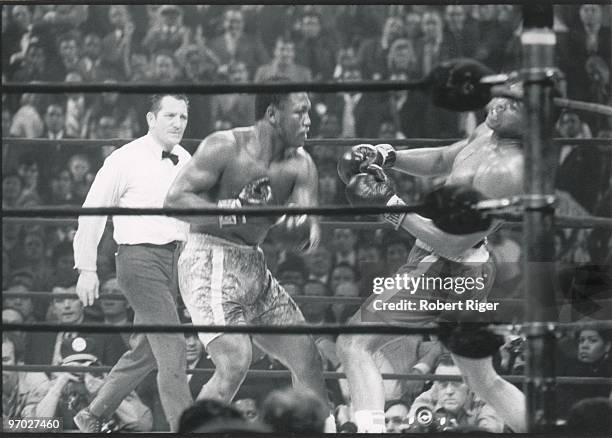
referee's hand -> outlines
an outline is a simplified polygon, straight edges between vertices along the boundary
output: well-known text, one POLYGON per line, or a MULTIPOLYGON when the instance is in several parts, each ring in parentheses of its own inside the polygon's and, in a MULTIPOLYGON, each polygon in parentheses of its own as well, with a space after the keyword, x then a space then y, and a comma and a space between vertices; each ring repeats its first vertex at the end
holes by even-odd
POLYGON ((79 298, 82 302, 85 307, 92 305, 97 298, 99 298, 99 280, 96 271, 81 271, 77 283, 76 288, 76 292, 79 298))

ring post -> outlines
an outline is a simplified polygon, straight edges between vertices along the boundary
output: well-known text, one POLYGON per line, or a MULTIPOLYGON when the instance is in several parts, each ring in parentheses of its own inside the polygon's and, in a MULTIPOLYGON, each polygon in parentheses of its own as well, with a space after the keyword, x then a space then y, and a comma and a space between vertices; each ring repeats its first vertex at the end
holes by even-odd
POLYGON ((546 321, 554 321, 556 317, 551 311, 556 307, 553 285, 554 265, 554 236, 553 231, 554 207, 544 202, 547 195, 554 195, 557 149, 551 140, 553 97, 553 87, 546 75, 554 66, 555 35, 553 31, 553 4, 549 1, 523 3, 523 31, 521 36, 523 67, 526 72, 524 79, 524 95, 526 122, 526 133, 524 139, 525 165, 525 192, 531 201, 525 204, 523 236, 525 286, 525 317, 528 324, 527 335, 526 370, 524 390, 526 395, 527 426, 529 432, 550 433, 555 426, 556 418, 555 389, 556 383, 554 361, 556 344, 552 325, 546 321))

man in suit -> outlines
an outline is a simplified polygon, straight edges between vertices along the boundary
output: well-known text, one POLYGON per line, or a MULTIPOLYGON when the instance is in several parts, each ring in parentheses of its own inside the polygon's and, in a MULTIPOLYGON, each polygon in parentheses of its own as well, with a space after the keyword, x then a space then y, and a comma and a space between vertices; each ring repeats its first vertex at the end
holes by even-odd
MULTIPOLYGON (((41 364, 56 365, 62 362, 61 344, 66 339, 76 338, 79 334, 78 328, 80 324, 88 322, 85 317, 81 300, 75 296, 74 298, 54 298, 52 304, 53 310, 61 324, 74 325, 74 331, 54 333, 36 332, 28 333, 26 340, 25 364, 41 364)), ((114 365, 119 358, 126 350, 125 345, 118 334, 108 334, 97 333, 87 335, 95 341, 95 354, 103 365, 114 365)), ((75 293, 75 284, 73 284, 68 287, 55 286, 52 290, 52 294, 69 293, 75 293)))
POLYGON ((255 72, 258 67, 267 63, 270 58, 262 42, 258 38, 244 34, 244 20, 242 12, 238 9, 230 9, 225 12, 223 25, 224 29, 223 34, 211 40, 210 47, 211 49, 219 59, 222 65, 228 64, 233 61, 245 62, 249 71, 251 77, 255 72))

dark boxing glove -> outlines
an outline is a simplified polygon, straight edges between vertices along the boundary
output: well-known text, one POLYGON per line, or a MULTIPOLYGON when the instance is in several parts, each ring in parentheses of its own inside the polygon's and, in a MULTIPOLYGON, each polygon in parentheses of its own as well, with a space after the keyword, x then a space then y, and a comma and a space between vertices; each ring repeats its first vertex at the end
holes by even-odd
POLYGON ((338 173, 341 180, 347 185, 353 176, 359 173, 365 172, 368 166, 374 164, 384 168, 388 168, 392 167, 396 159, 396 151, 390 144, 379 144, 375 146, 368 144, 360 144, 355 146, 349 151, 342 155, 338 163, 338 173))
POLYGON ((489 323, 477 322, 454 322, 438 321, 439 328, 438 335, 439 339, 445 347, 453 353, 468 358, 483 358, 494 355, 504 343, 504 338, 489 329, 489 323))
POLYGON ((431 92, 434 105, 453 111, 471 111, 479 109, 485 106, 491 98, 490 86, 479 82, 484 77, 495 73, 486 66, 472 59, 460 58, 450 60, 442 63, 432 70, 426 79, 431 85, 431 92))
POLYGON ((492 220, 489 216, 478 210, 476 208, 478 202, 486 199, 484 195, 478 191, 468 186, 452 185, 447 185, 434 190, 425 196, 423 203, 424 207, 420 213, 424 216, 430 218, 439 229, 451 234, 468 234, 486 230, 491 226, 492 220))
MULTIPOLYGON (((264 206, 271 202, 272 198, 272 190, 270 185, 270 181, 268 177, 260 177, 246 184, 235 199, 224 199, 218 201, 218 206, 225 208, 237 208, 251 206, 264 206)), ((230 215, 226 216, 219 216, 219 223, 220 227, 236 225, 242 225, 247 222, 245 216, 230 215)))

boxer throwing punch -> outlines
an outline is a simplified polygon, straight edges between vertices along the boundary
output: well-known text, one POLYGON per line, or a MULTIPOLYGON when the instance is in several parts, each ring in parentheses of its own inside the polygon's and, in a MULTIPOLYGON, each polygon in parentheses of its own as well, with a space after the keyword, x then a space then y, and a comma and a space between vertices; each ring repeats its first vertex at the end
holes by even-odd
MULTIPOLYGON (((310 125, 309 111, 311 104, 306 93, 258 95, 255 102, 256 122, 253 126, 213 133, 202 142, 193 158, 180 173, 169 190, 165 207, 207 208, 212 206, 237 207, 296 204, 300 206, 311 206, 317 203, 317 172, 313 161, 303 147, 310 125)), ((181 294, 195 324, 235 325, 248 323, 274 325, 302 323, 304 319, 298 307, 267 269, 262 250, 258 247, 272 227, 285 238, 285 243, 299 250, 313 248, 318 244, 320 229, 317 219, 307 216, 284 216, 275 223, 276 218, 236 216, 190 217, 191 233, 179 259, 179 278, 181 294)), ((198 398, 214 398, 229 402, 235 395, 244 379, 251 362, 251 339, 247 334, 200 333, 200 337, 215 365, 215 373, 203 388, 198 398)), ((310 336, 253 335, 252 340, 267 353, 277 358, 291 370, 294 385, 310 388, 323 400, 327 400, 320 356, 310 336)))
MULTIPOLYGON (((467 187, 468 197, 480 192, 485 196, 495 198, 508 197, 523 194, 523 154, 521 148, 521 138, 524 125, 518 85, 507 88, 505 95, 493 98, 488 104, 486 121, 467 139, 446 147, 396 151, 389 145, 357 145, 343 156, 338 165, 339 175, 347 185, 346 194, 352 205, 376 204, 389 205, 404 204, 396 195, 383 169, 390 168, 413 175, 426 177, 446 176, 446 194, 453 192, 454 184, 467 187)), ((442 231, 430 218, 414 214, 385 214, 385 220, 391 222, 397 230, 409 233, 418 238, 405 264, 397 274, 450 279, 470 277, 484 279, 484 288, 472 291, 420 289, 410 292, 412 297, 450 302, 476 298, 482 302, 486 299, 494 278, 494 264, 486 248, 485 237, 499 225, 474 215, 470 221, 461 216, 448 215, 442 231)), ((390 340, 390 336, 370 335, 345 335, 338 337, 337 348, 350 386, 351 398, 359 431, 380 432, 384 431, 384 395, 381 375, 372 358, 373 353, 390 340)), ((412 311, 373 313, 369 300, 351 321, 358 324, 366 313, 379 317, 384 321, 414 325, 428 324, 440 317, 439 312, 412 311)), ((484 400, 494 407, 509 407, 508 401, 523 398, 518 389, 505 382, 484 400)), ((427 201, 433 219, 436 211, 446 213, 456 207, 451 196, 446 199, 432 198, 427 201)), ((383 299, 392 300, 402 296, 398 289, 385 292, 383 299)), ((465 362, 457 358, 456 362, 466 376, 465 362)), ((441 317, 448 320, 457 317, 451 311, 441 317)), ((477 386, 472 388, 481 397, 482 393, 477 386)))

